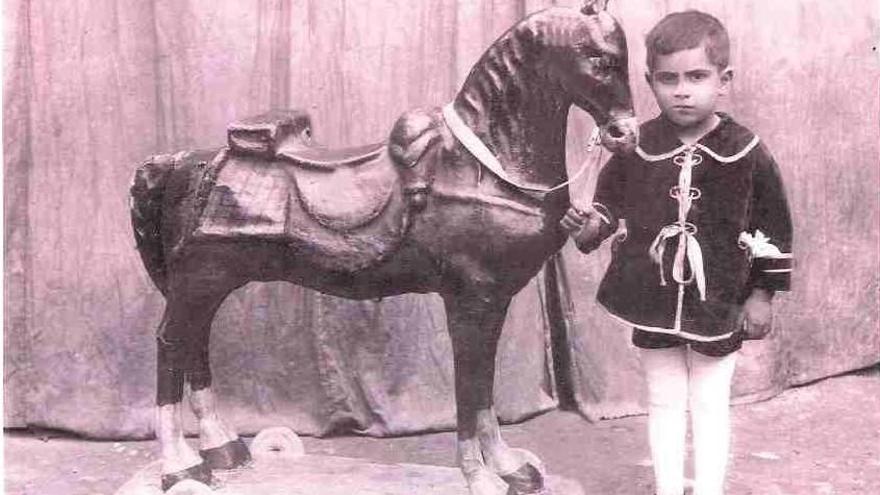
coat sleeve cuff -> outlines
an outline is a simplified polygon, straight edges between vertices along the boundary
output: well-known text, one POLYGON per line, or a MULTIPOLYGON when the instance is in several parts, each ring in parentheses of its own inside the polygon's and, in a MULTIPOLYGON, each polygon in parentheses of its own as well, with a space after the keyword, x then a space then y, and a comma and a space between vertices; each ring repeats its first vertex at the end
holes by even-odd
POLYGON ((761 288, 776 291, 786 291, 790 290, 791 273, 793 268, 793 259, 789 253, 782 253, 781 255, 773 257, 758 257, 753 260, 752 271, 753 287, 761 288))
POLYGON ((613 217, 610 211, 606 206, 601 203, 593 202, 592 205, 594 209, 602 220, 608 225, 612 225, 613 217))

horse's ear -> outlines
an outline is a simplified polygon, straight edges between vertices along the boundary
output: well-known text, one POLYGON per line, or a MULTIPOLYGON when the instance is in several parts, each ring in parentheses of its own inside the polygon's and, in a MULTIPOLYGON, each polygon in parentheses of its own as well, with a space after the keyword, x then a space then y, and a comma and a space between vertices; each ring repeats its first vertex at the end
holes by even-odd
POLYGON ((585 0, 581 12, 586 15, 595 15, 607 8, 608 0, 585 0))

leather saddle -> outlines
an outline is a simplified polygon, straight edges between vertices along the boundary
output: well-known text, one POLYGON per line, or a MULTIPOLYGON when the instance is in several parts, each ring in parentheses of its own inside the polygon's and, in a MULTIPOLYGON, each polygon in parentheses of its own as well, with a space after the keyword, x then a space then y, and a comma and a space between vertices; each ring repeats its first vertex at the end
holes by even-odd
POLYGON ((379 261, 396 249, 406 231, 408 214, 398 170, 388 153, 386 142, 341 149, 330 149, 313 144, 309 116, 300 110, 270 113, 230 125, 228 131, 228 149, 217 156, 207 172, 214 175, 194 237, 241 239, 252 237, 286 242, 309 261, 333 271, 354 271, 379 261))
POLYGON ((293 165, 291 171, 294 175, 302 207, 321 225, 339 232, 346 232, 364 225, 375 219, 384 210, 391 198, 396 181, 397 173, 389 159, 383 159, 385 142, 370 145, 341 149, 330 149, 306 146, 300 147, 290 146, 280 149, 277 156, 293 165))

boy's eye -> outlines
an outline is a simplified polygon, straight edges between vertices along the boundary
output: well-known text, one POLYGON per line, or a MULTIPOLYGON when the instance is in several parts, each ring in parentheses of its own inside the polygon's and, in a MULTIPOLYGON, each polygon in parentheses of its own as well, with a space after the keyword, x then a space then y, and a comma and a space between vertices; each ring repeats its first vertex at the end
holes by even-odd
POLYGON ((663 84, 673 84, 677 83, 678 78, 676 74, 664 72, 655 73, 653 77, 656 82, 663 84))
POLYGON ((692 73, 688 74, 688 78, 692 81, 697 82, 703 81, 708 78, 708 74, 703 72, 694 72, 696 73, 692 73))

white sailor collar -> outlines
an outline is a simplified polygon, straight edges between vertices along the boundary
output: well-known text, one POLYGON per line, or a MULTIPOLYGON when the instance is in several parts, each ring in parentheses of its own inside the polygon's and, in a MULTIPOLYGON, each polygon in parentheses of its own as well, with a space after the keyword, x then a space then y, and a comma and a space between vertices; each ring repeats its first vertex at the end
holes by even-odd
POLYGON ((698 141, 692 145, 682 143, 676 136, 671 124, 662 115, 642 125, 640 132, 640 141, 635 152, 644 160, 650 162, 657 162, 669 159, 689 149, 700 150, 718 162, 727 164, 738 161, 754 149, 760 142, 760 138, 744 127, 735 122, 728 114, 718 113, 721 120, 717 126, 698 141))

